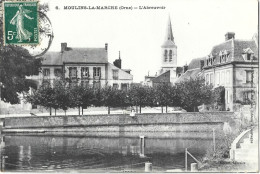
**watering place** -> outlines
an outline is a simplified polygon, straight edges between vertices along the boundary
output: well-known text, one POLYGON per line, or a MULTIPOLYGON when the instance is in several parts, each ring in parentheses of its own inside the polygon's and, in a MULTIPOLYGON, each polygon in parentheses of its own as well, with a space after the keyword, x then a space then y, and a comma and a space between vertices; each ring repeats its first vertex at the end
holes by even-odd
MULTIPOLYGON (((212 134, 205 133, 204 137, 200 139, 196 138, 192 138, 192 134, 197 134, 189 132, 190 133, 175 133, 178 134, 188 134, 191 136, 183 135, 185 138, 167 137, 162 135, 163 138, 152 138, 141 136, 126 137, 122 135, 118 137, 101 137, 87 136, 83 137, 75 136, 34 135, 12 134, 2 135, 1 150, 2 170, 7 171, 73 171, 100 172, 104 171, 111 172, 115 171, 120 172, 124 171, 141 172, 152 170, 153 171, 164 172, 168 170, 185 170, 185 147, 196 159, 200 160, 205 156, 208 150, 212 150, 213 146, 212 134)), ((190 170, 191 163, 197 162, 190 157, 187 157, 188 170, 190 170)), ((215 141, 222 141, 218 137, 215 141)))

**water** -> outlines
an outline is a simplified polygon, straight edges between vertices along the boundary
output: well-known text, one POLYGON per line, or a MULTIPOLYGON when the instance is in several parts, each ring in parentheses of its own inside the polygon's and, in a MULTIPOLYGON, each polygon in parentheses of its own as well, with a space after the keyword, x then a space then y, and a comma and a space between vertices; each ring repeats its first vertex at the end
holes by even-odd
MULTIPOLYGON (((1 144, 1 156, 9 156, 5 160, 5 171, 74 171, 93 172, 111 171, 109 172, 128 170, 126 171, 144 172, 144 163, 148 161, 152 163, 154 171, 159 171, 163 172, 169 169, 184 169, 185 156, 184 153, 186 147, 197 159, 202 159, 208 149, 213 148, 212 142, 212 138, 195 139, 187 138, 175 138, 171 137, 163 138, 145 138, 145 147, 143 147, 139 137, 133 137, 129 138, 123 137, 118 138, 108 137, 85 137, 67 136, 13 135, 5 135, 4 140, 1 144)), ((188 163, 194 162, 190 157, 188 163)))

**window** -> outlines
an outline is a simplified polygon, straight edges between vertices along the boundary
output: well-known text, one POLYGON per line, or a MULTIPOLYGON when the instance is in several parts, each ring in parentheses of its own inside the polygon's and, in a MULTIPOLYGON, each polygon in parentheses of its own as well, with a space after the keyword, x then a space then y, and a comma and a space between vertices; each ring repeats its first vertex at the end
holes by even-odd
POLYGON ((89 81, 87 80, 82 80, 81 82, 81 86, 84 87, 88 87, 89 85, 89 81))
POLYGON ((172 60, 172 50, 170 50, 169 53, 169 62, 173 61, 172 60))
POLYGON ((50 69, 46 68, 44 69, 43 70, 43 76, 50 76, 50 69))
POLYGON ((226 94, 227 94, 226 98, 226 100, 227 98, 226 103, 229 104, 229 91, 227 89, 226 94))
POLYGON ((246 59, 249 60, 251 60, 251 53, 247 53, 246 55, 246 59))
POLYGON ((118 70, 113 70, 113 78, 114 80, 118 80, 118 70))
POLYGON ((247 91, 243 93, 243 100, 244 104, 250 104, 250 102, 255 100, 254 97, 254 91, 252 94, 252 91, 247 91))
POLYGON ((42 81, 42 85, 45 89, 46 88, 51 86, 50 80, 44 80, 42 81))
POLYGON ((116 83, 113 84, 113 89, 118 89, 119 85, 116 83))
POLYGON ((251 83, 252 81, 252 77, 253 71, 246 71, 246 83, 251 83))
POLYGON ((72 78, 77 78, 77 68, 75 67, 69 67, 69 77, 72 78))
POLYGON ((220 73, 218 71, 216 74, 216 85, 219 86, 220 84, 220 73))
POLYGON ((96 89, 100 89, 100 82, 98 82, 94 81, 93 84, 93 88, 96 89))
POLYGON ((89 68, 87 67, 82 67, 81 70, 81 77, 84 78, 89 77, 89 68))
POLYGON ((208 86, 209 82, 209 74, 206 74, 206 83, 208 86))
POLYGON ((168 52, 169 51, 165 50, 164 55, 164 60, 165 62, 169 59, 168 58, 167 56, 168 52))
POLYGON ((222 70, 220 79, 221 81, 221 85, 224 85, 225 83, 225 72, 223 71, 222 70))
POLYGON ((54 71, 54 75, 57 77, 61 77, 62 75, 62 70, 59 68, 55 68, 54 71))
POLYGON ((213 73, 211 73, 210 76, 210 84, 213 85, 213 73))
POLYGON ((74 87, 78 86, 78 82, 77 79, 72 80, 69 84, 71 86, 69 87, 74 87))
POLYGON ((230 75, 230 71, 228 71, 230 70, 226 71, 226 83, 229 84, 230 84, 230 77, 231 79, 230 75))
POLYGON ((127 84, 121 84, 121 90, 126 91, 127 91, 127 84))
POLYGON ((99 67, 93 67, 93 76, 96 77, 100 77, 101 75, 101 68, 99 67))

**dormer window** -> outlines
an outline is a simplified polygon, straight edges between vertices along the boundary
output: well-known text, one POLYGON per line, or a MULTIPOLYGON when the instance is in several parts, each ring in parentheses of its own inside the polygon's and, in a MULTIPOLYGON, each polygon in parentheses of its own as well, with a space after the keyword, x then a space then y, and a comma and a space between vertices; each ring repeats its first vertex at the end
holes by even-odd
POLYGON ((245 61, 249 61, 253 60, 253 58, 254 52, 249 48, 245 49, 243 49, 243 51, 242 55, 245 61))
POLYGON ((165 57, 164 61, 166 62, 168 59, 168 54, 167 56, 168 52, 166 49, 164 53, 164 59, 165 57))
POLYGON ((227 62, 227 58, 229 57, 230 52, 226 50, 222 51, 221 50, 219 54, 220 62, 221 63, 223 63, 227 62))

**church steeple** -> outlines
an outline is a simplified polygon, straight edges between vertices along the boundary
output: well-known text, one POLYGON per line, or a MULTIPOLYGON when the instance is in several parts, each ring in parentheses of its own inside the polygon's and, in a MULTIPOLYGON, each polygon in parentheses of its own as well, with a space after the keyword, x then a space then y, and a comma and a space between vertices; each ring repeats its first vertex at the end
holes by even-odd
POLYGON ((172 41, 174 44, 174 39, 172 31, 172 28, 170 16, 169 15, 167 28, 165 41, 172 41))
POLYGON ((161 65, 163 72, 167 71, 168 70, 173 70, 172 68, 176 67, 177 65, 177 45, 175 44, 173 35, 172 28, 171 19, 169 15, 168 21, 166 33, 166 37, 162 46, 161 45, 162 50, 161 59, 162 65, 161 65))

